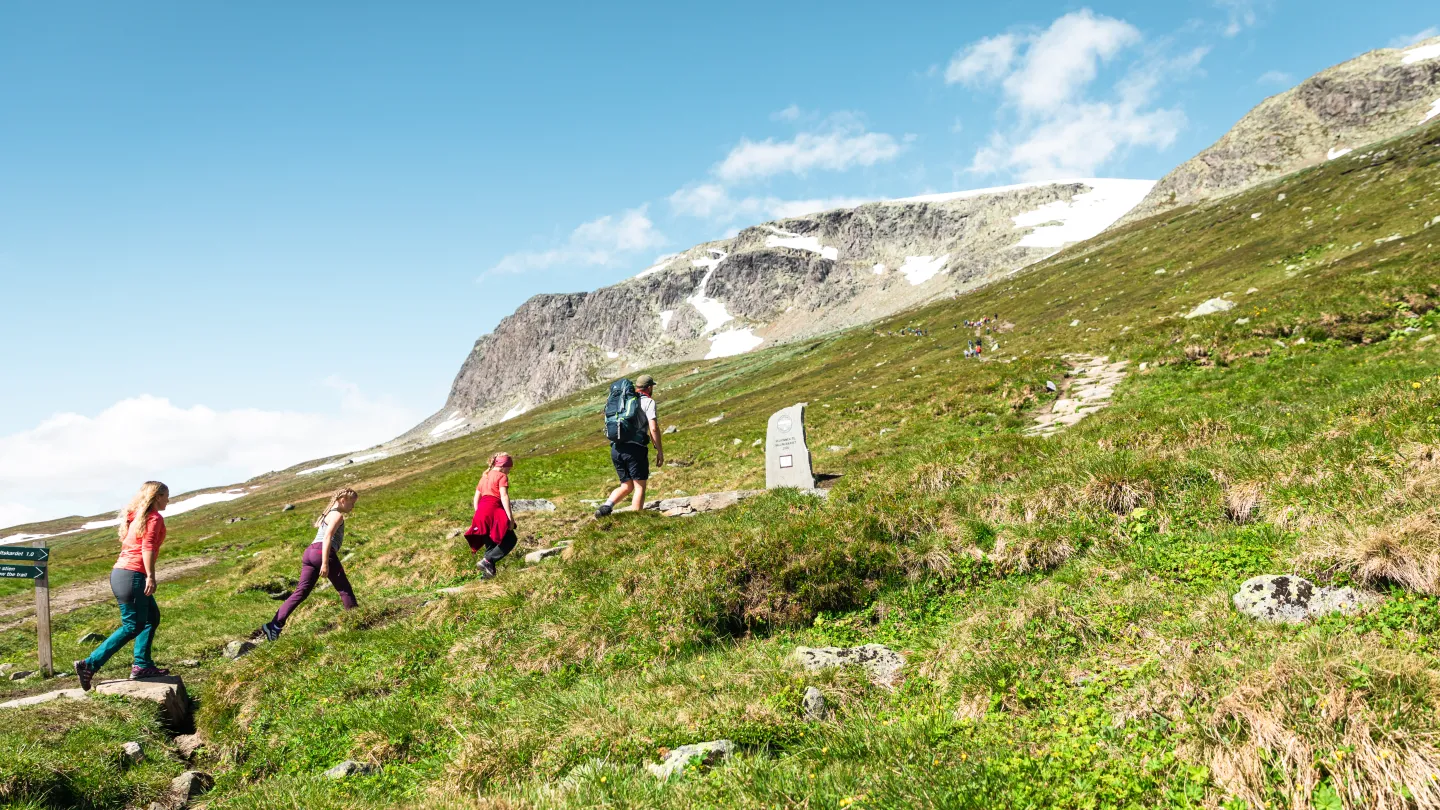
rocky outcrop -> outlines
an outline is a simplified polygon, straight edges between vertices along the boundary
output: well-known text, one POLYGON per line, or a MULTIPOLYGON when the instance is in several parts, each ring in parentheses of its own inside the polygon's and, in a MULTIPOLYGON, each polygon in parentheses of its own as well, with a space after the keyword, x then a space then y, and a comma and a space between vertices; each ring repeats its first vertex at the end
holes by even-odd
POLYGON ((1136 203, 1151 185, 1146 181, 1091 180, 1056 184, 1032 184, 994 190, 880 202, 782 220, 745 229, 732 238, 700 245, 665 259, 634 278, 593 292, 536 295, 476 342, 455 379, 445 407, 401 439, 423 443, 448 438, 513 417, 550 400, 637 369, 664 362, 726 356, 812 336, 876 319, 998 279, 1104 227, 1136 203), (1107 212, 1086 231, 1053 227, 1071 216, 1071 201, 1081 197, 1075 207, 1107 212))
POLYGON ((858 666, 864 670, 871 681, 877 685, 893 688, 898 686, 903 680, 903 670, 906 660, 904 656, 881 644, 868 644, 850 648, 826 647, 819 648, 798 647, 792 655, 807 671, 818 671, 835 667, 858 666))
POLYGON ((688 768, 709 768, 726 762, 733 756, 734 744, 728 740, 717 740, 681 746, 668 752, 659 764, 647 764, 647 769, 658 779, 663 781, 680 774, 688 768))
POLYGON ((1217 142, 1161 179, 1143 201, 1118 222, 1122 225, 1180 206, 1233 194, 1269 180, 1334 159, 1370 144, 1399 134, 1440 115, 1440 36, 1410 48, 1375 50, 1310 77, 1295 87, 1261 102, 1217 142))

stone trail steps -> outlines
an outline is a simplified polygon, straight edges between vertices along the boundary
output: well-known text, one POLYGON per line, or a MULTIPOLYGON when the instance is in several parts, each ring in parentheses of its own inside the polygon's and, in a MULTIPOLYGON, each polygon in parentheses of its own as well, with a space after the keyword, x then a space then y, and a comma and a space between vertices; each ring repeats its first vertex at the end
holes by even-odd
POLYGON ((1049 409, 1037 415, 1034 424, 1025 431, 1027 436, 1050 436, 1080 421, 1089 415, 1108 406, 1115 389, 1127 374, 1128 359, 1109 364, 1108 358, 1085 355, 1065 355, 1066 359, 1074 363, 1069 373, 1074 382, 1062 392, 1062 397, 1054 402, 1049 409))

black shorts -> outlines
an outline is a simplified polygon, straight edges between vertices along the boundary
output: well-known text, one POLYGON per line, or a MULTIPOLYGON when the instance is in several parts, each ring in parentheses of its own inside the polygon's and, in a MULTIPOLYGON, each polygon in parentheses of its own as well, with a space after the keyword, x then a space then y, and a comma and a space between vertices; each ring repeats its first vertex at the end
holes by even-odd
POLYGON ((649 477, 649 467, 648 448, 640 444, 612 444, 611 456, 614 468, 621 482, 636 480, 645 482, 649 477))

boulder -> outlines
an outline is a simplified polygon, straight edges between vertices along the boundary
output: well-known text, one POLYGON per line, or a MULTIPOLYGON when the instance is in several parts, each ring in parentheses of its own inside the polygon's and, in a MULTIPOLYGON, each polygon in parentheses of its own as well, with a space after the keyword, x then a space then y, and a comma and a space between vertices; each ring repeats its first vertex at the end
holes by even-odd
POLYGON ((557 509, 554 503, 545 499, 520 499, 511 501, 511 505, 512 511, 519 512, 531 512, 536 511, 553 512, 557 509))
POLYGON ((0 676, 8 675, 9 672, 15 668, 15 665, 10 663, 0 664, 0 676))
POLYGON ((138 742, 127 742, 122 745, 121 754, 122 760, 127 763, 132 764, 142 761, 144 757, 144 753, 142 745, 138 742))
POLYGON ((829 714, 823 694, 817 687, 807 687, 802 698, 802 707, 804 718, 807 722, 822 722, 827 719, 829 714))
POLYGON ((106 640, 106 636, 93 632, 88 632, 77 638, 77 644, 84 645, 97 644, 106 640))
POLYGON ((256 644, 247 640, 235 640, 228 643, 221 654, 228 659, 235 660, 248 654, 256 648, 256 644))
POLYGON ((25 679, 33 675, 35 671, 25 670, 17 670, 12 672, 8 676, 9 680, 13 681, 17 681, 25 679))
POLYGON ((647 769, 660 780, 664 781, 692 766, 704 768, 713 767, 729 760, 733 756, 734 744, 728 740, 717 740, 681 746, 668 752, 659 764, 647 764, 647 769))
POLYGON ((902 670, 906 662, 904 656, 880 644, 868 644, 850 648, 828 647, 818 648, 798 647, 792 655, 807 671, 815 671, 844 666, 859 666, 865 670, 873 684, 892 688, 897 687, 903 678, 902 670))
POLYGON ((189 731, 193 729, 192 706, 182 679, 178 676, 171 675, 139 680, 119 680, 95 681, 93 688, 94 694, 118 696, 139 700, 146 700, 159 705, 161 718, 165 725, 172 730, 189 731))
POLYGON ((673 424, 672 424, 663 431, 663 435, 669 435, 678 432, 678 426, 673 424))
POLYGON ((353 760, 346 760, 327 770, 322 774, 328 779, 342 779, 354 776, 362 776, 371 773, 376 769, 374 765, 353 760))
POLYGON ((454 539, 460 537, 466 530, 462 528, 457 528, 450 531, 447 535, 447 539, 454 539))
POLYGON ((1220 298, 1212 298, 1198 305, 1183 317, 1189 319, 1227 311, 1231 309, 1235 306, 1235 302, 1220 298))
POLYGON ((166 810, 182 810, 190 805, 191 800, 211 790, 214 785, 214 779, 207 773, 196 771, 186 771, 172 780, 169 791, 162 801, 151 804, 152 808, 160 807, 166 810))
POLYGON ((532 565, 537 564, 548 558, 559 555, 565 551, 563 547, 541 549, 531 552, 525 555, 524 559, 527 564, 532 565))
POLYGON ((1285 623, 1300 623, 1333 613, 1354 614, 1363 611, 1370 603, 1369 598, 1351 588, 1319 587, 1305 579, 1294 575, 1262 575, 1246 580, 1231 600, 1238 612, 1261 621, 1285 623))
POLYGON ((199 733, 178 735, 172 741, 179 756, 186 760, 193 759, 197 753, 206 748, 206 743, 199 733))
POLYGON ((285 504, 280 511, 285 512, 294 511, 296 507, 294 504, 285 504))

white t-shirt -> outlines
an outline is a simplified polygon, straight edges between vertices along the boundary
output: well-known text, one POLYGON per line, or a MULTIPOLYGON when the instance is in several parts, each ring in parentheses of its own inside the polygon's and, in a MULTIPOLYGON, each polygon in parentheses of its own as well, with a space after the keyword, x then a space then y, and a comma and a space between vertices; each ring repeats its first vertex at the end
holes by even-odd
POLYGON ((656 404, 652 398, 640 393, 639 398, 639 406, 648 421, 657 421, 657 413, 656 404))

